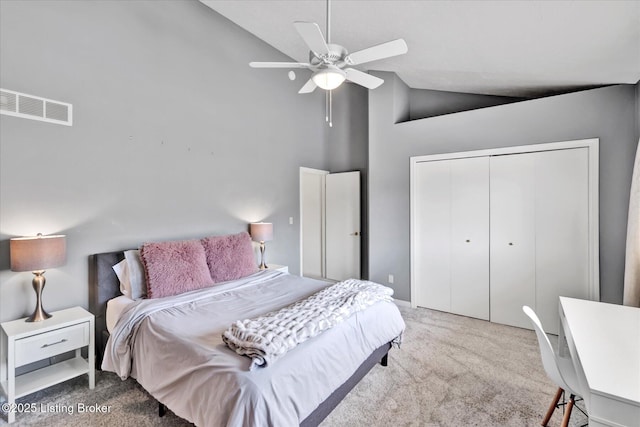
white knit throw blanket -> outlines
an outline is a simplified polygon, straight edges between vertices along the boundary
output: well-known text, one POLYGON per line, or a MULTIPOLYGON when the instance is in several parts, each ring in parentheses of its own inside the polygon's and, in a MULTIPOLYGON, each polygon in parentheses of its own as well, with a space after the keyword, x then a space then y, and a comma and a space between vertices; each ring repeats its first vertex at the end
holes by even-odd
POLYGON ((326 288, 307 298, 291 305, 259 317, 235 322, 222 334, 223 341, 238 354, 247 356, 252 359, 250 371, 259 366, 265 367, 299 344, 346 319, 354 313, 361 311, 379 301, 393 302, 393 290, 382 285, 368 281, 349 279, 326 288))

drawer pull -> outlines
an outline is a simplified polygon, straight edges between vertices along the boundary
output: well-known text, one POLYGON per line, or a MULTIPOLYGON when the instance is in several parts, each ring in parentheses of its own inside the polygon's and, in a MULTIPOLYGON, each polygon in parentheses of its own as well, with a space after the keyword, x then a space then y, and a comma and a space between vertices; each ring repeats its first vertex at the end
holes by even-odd
POLYGON ((59 341, 53 343, 47 344, 42 345, 41 348, 44 348, 52 346, 66 342, 67 342, 67 339, 63 339, 59 341))

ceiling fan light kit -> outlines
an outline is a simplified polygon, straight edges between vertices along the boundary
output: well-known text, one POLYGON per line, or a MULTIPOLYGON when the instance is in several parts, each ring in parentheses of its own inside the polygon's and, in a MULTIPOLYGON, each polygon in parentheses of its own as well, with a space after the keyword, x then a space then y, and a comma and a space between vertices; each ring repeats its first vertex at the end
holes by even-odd
MULTIPOLYGON (((407 53, 408 47, 403 39, 398 39, 371 47, 349 54, 345 48, 339 45, 330 43, 330 4, 327 0, 327 23, 326 40, 317 24, 310 22, 294 22, 294 26, 310 50, 308 63, 290 62, 252 62, 248 65, 254 68, 307 68, 314 72, 312 76, 299 91, 299 93, 311 93, 318 87, 327 91, 334 90, 346 80, 370 89, 375 89, 385 81, 379 78, 353 68, 344 68, 348 66, 358 65, 407 53)), ((327 97, 327 121, 331 125, 331 96, 330 91, 327 97)))
POLYGON ((344 82, 346 78, 346 74, 344 71, 333 65, 329 65, 317 71, 312 77, 313 82, 319 87, 325 90, 332 90, 337 88, 344 82))

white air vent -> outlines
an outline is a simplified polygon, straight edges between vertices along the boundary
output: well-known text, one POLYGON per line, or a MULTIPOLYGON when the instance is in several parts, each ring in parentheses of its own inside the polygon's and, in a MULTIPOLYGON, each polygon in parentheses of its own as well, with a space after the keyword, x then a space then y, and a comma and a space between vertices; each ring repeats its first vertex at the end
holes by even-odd
POLYGON ((0 114, 8 115, 70 126, 72 125, 72 106, 71 104, 26 94, 4 89, 0 89, 0 114))

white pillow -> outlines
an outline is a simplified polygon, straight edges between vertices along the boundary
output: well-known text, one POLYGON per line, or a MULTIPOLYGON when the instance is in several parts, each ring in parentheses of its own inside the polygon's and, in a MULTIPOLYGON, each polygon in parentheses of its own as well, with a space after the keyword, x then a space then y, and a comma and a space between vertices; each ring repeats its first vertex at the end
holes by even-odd
POLYGON ((130 298, 131 296, 131 289, 130 278, 128 264, 126 258, 112 267, 118 278, 120 282, 120 292, 124 295, 130 298))
POLYGON ((112 267, 118 277, 120 284, 120 290, 122 294, 134 300, 146 297, 146 283, 144 270, 138 250, 129 250, 124 252, 125 259, 112 267))
POLYGON ((134 300, 147 297, 147 288, 144 268, 140 257, 139 250, 126 250, 124 253, 128 266, 128 270, 131 293, 129 297, 134 300))

